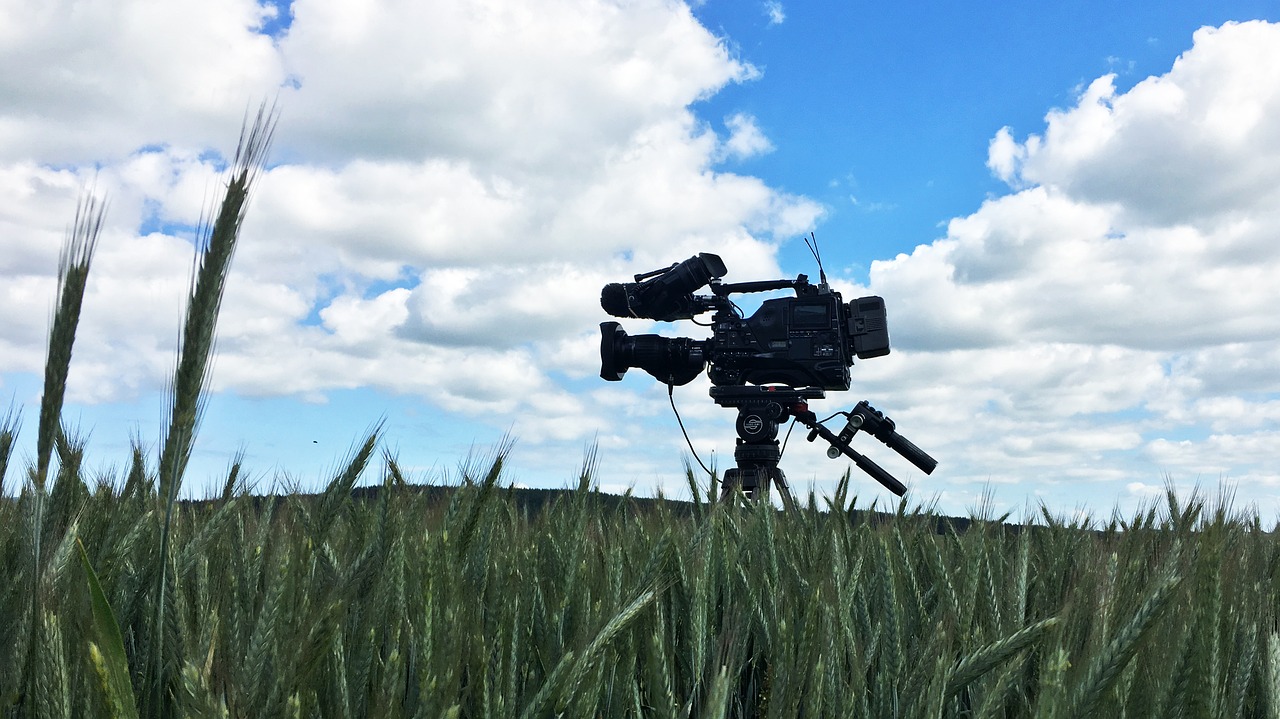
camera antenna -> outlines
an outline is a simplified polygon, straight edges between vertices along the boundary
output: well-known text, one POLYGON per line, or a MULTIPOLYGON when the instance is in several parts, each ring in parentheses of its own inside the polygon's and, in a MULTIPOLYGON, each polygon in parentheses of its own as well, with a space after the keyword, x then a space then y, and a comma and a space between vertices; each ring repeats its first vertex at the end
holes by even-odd
POLYGON ((820 284, 826 286, 827 280, 820 256, 817 247, 816 235, 811 230, 810 238, 804 238, 805 244, 810 250, 818 265, 820 277, 820 284))

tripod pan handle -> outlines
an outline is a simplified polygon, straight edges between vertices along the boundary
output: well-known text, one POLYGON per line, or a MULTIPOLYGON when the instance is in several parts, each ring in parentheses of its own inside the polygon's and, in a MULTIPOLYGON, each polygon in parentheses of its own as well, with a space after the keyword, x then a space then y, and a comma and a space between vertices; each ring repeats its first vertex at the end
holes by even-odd
POLYGON ((937 465, 937 461, 900 434, 894 432, 885 444, 912 463, 926 474, 931 474, 937 465))
POLYGON ((870 459, 851 449, 843 451, 851 457, 859 468, 897 496, 902 497, 907 491, 906 486, 870 459))
POLYGON ((873 461, 854 450, 825 427, 815 421, 806 421, 805 424, 810 427, 813 433, 820 436, 843 454, 852 459, 859 468, 896 495, 900 497, 906 493, 907 487, 873 461))

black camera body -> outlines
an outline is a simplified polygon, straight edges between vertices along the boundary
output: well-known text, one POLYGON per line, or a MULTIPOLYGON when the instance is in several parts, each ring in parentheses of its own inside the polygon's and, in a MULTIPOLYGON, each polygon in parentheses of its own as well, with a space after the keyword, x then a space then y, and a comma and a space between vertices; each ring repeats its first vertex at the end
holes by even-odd
POLYGON ((688 319, 700 312, 713 311, 711 338, 704 340, 643 335, 630 336, 615 322, 601 323, 601 378, 619 381, 629 367, 639 367, 666 384, 681 385, 691 381, 709 365, 708 377, 715 386, 772 385, 842 391, 850 389, 850 368, 855 358, 865 359, 889 354, 890 346, 884 302, 879 296, 862 297, 847 303, 824 282, 813 286, 803 274, 795 279, 726 284, 719 281, 726 268, 718 256, 704 253, 671 267, 636 276, 636 283, 607 285, 602 292, 601 306, 614 316, 667 320, 688 319), (735 293, 768 291, 792 288, 797 296, 765 300, 753 315, 745 318, 728 296, 735 293), (712 296, 696 296, 691 293, 709 284, 712 296))
POLYGON ((801 280, 796 285, 797 297, 765 300, 756 312, 746 319, 730 316, 713 323, 708 374, 714 385, 774 384, 842 391, 850 388, 850 367, 855 356, 864 359, 888 354, 890 349, 884 303, 880 297, 863 297, 845 305, 838 292, 822 289, 801 280))

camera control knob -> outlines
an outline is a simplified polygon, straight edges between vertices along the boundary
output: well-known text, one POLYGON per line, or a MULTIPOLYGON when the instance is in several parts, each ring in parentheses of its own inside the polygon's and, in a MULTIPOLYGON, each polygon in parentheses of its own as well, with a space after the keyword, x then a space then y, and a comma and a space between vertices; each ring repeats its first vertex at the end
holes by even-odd
POLYGON ((842 453, 839 448, 832 446, 827 448, 826 453, 829 459, 836 459, 840 457, 842 453))

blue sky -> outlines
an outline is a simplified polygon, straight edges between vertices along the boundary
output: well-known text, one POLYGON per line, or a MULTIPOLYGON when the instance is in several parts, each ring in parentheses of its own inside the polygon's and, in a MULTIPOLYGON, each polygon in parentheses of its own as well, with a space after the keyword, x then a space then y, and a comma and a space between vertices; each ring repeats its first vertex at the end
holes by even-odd
MULTIPOLYGON (((885 3, 781 4, 783 22, 773 21, 768 4, 756 3, 759 12, 743 12, 743 4, 710 0, 694 12, 711 31, 726 35, 764 74, 753 82, 729 86, 695 107, 710 120, 744 111, 753 115, 776 151, 745 162, 741 168, 787 190, 820 200, 832 210, 821 227, 825 235, 866 245, 878 258, 941 236, 940 228, 951 218, 971 213, 987 195, 1009 190, 986 169, 987 141, 1002 126, 1023 134, 1041 131, 1047 110, 1071 106, 1082 88, 1098 76, 1115 72, 1117 88, 1126 89, 1149 76, 1164 74, 1189 44, 1194 29, 1240 19, 1276 19, 1276 4, 1263 2, 1011 3, 944 3, 931 7, 885 3)), ((803 263, 803 246, 786 256, 803 263)))
MULTIPOLYGON (((911 485, 913 498, 959 514, 985 500, 1016 513, 1041 501, 1058 511, 1133 509, 1165 487, 1227 487, 1269 517, 1279 512, 1280 334, 1274 319, 1280 173, 1280 14, 1271 3, 953 4, 925 9, 898 4, 548 1, 535 12, 518 3, 301 0, 283 8, 247 0, 172 3, 94 2, 4 7, 17 32, 1 36, 0 125, 0 277, 8 313, 0 322, 0 391, 24 411, 24 439, 32 439, 58 247, 81 190, 91 185, 112 200, 74 360, 66 418, 90 433, 89 462, 108 475, 125 464, 131 434, 156 442, 190 260, 190 231, 211 201, 246 107, 275 96, 282 111, 271 165, 250 208, 224 311, 212 394, 187 487, 200 495, 240 448, 259 486, 318 486, 366 428, 385 416, 385 442, 421 480, 437 480, 512 434, 511 481, 534 486, 566 486, 592 443, 600 446, 602 487, 681 495, 686 447, 660 386, 638 370, 616 385, 596 378, 600 286, 707 250, 722 254, 732 281, 817 274, 800 238, 816 232, 828 273, 842 293, 885 296, 894 354, 854 366, 854 387, 815 408, 823 415, 867 399, 898 420, 900 429, 941 461, 929 478, 878 446, 857 446, 911 485)), ((675 394, 697 449, 723 467, 733 445, 732 413, 709 402, 705 377, 675 394)), ((829 492, 846 466, 794 437, 782 465, 796 489, 829 492)), ((627 331, 702 337, 700 327, 627 321, 627 331)), ((865 477, 857 487, 865 500, 892 498, 865 477)))

